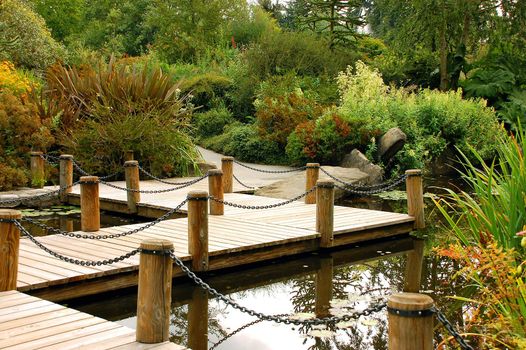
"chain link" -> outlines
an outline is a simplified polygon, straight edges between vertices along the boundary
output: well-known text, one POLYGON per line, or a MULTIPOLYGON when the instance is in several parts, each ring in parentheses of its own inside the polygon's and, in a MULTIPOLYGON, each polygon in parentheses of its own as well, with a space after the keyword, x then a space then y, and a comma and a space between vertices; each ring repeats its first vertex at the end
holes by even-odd
POLYGON ((21 225, 21 223, 15 220, 14 225, 19 228, 20 232, 24 235, 39 248, 56 258, 63 261, 77 265, 84 266, 97 266, 110 265, 122 261, 131 257, 137 254, 141 251, 140 248, 135 249, 127 253, 120 256, 108 259, 100 260, 85 260, 77 259, 65 256, 50 249, 37 240, 36 238, 29 233, 25 227, 21 225))
POLYGON ((360 190, 352 189, 347 187, 341 186, 335 183, 334 186, 339 189, 343 190, 349 193, 361 195, 371 195, 387 191, 392 189, 396 187, 404 181, 406 177, 405 175, 404 175, 400 177, 400 178, 386 186, 382 188, 373 189, 369 190, 360 190))
POLYGON ((435 313, 437 318, 442 324, 446 329, 455 339, 458 342, 462 349, 467 350, 474 350, 474 348, 468 344, 466 342, 451 323, 445 316, 442 312, 439 311, 436 307, 432 307, 431 311, 435 313))
POLYGON ((386 307, 386 302, 380 302, 360 312, 354 312, 341 316, 330 316, 330 317, 301 320, 292 318, 292 315, 285 316, 279 315, 267 315, 242 306, 236 302, 222 294, 205 282, 193 272, 171 251, 170 256, 176 265, 195 283, 206 291, 211 295, 228 305, 244 313, 262 320, 280 323, 298 325, 319 325, 334 324, 340 322, 349 321, 353 319, 357 319, 362 316, 367 316, 375 312, 380 311, 386 307))
POLYGON ((239 184, 248 189, 255 189, 258 187, 250 186, 249 186, 240 181, 235 175, 236 174, 232 174, 233 177, 239 184))
POLYGON ((301 171, 306 169, 306 166, 304 166, 297 168, 285 170, 270 170, 260 169, 249 166, 234 159, 233 162, 241 166, 251 170, 263 173, 279 174, 284 173, 289 173, 294 172, 301 171))
POLYGON ((275 208, 289 204, 302 198, 316 190, 317 186, 313 186, 312 188, 304 193, 286 201, 274 204, 266 205, 246 205, 225 201, 221 199, 216 198, 212 196, 209 196, 209 199, 222 204, 233 207, 244 209, 258 210, 275 208))
POLYGON ((138 165, 138 169, 147 176, 157 181, 165 184, 176 185, 185 185, 190 183, 194 180, 192 180, 185 182, 173 182, 167 181, 161 178, 157 177, 142 167, 143 166, 138 165))
MULTIPOLYGON (((407 174, 400 175, 398 178, 378 184, 370 185, 358 185, 346 182, 334 176, 324 169, 320 167, 319 169, 325 174, 332 179, 342 184, 347 188, 354 190, 360 191, 367 192, 367 190, 373 190, 381 189, 380 193, 386 189, 390 189, 403 182, 407 178, 407 174)), ((378 191, 374 193, 379 193, 378 191)))
POLYGON ((188 182, 183 185, 166 189, 154 190, 145 190, 131 189, 112 184, 108 182, 99 179, 100 183, 110 187, 128 192, 142 193, 147 194, 155 194, 169 192, 178 190, 183 188, 188 187, 203 180, 208 177, 208 173, 196 179, 192 180, 188 182))
MULTIPOLYGON (((72 163, 75 169, 78 171, 80 175, 85 176, 93 176, 93 175, 87 172, 74 160, 72 160, 72 163)), ((119 171, 112 174, 100 177, 99 178, 100 181, 103 181, 110 178, 114 177, 120 173, 119 171)))
POLYGON ((82 239, 102 240, 109 239, 113 239, 122 237, 134 234, 145 230, 154 226, 163 221, 168 219, 172 215, 179 211, 188 201, 188 199, 185 199, 178 205, 155 220, 148 223, 143 226, 136 228, 132 230, 116 234, 106 234, 102 235, 86 234, 82 234, 71 232, 63 231, 59 229, 48 226, 36 220, 31 219, 27 218, 23 218, 19 221, 27 222, 43 229, 47 232, 49 232, 66 236, 73 238, 82 239))
POLYGON ((19 197, 15 199, 0 200, 0 205, 21 203, 31 201, 40 201, 45 199, 49 197, 55 197, 67 189, 71 188, 79 184, 79 181, 67 186, 61 187, 59 189, 55 190, 42 194, 33 196, 23 197, 19 197))

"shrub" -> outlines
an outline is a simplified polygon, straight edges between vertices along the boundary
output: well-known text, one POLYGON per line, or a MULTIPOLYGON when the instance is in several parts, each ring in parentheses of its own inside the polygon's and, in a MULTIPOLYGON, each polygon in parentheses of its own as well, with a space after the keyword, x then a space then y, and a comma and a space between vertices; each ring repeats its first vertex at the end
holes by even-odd
POLYGON ((7 61, 2 61, 0 64, 0 93, 5 92, 9 92, 18 96, 25 95, 29 92, 35 87, 38 88, 38 82, 36 82, 34 77, 27 73, 26 72, 15 69, 15 66, 11 62, 7 61))
POLYGON ((48 73, 48 85, 53 88, 50 98, 60 101, 65 110, 60 120, 61 134, 61 142, 89 171, 101 174, 114 172, 121 169, 123 152, 127 150, 134 150, 143 166, 150 169, 153 173, 173 175, 186 173, 198 157, 190 136, 191 128, 191 115, 194 107, 188 103, 188 96, 181 96, 177 86, 159 69, 149 72, 147 67, 129 69, 127 66, 116 66, 113 58, 108 64, 100 66, 98 73, 89 67, 56 67, 48 73))
POLYGON ((193 118, 197 133, 198 137, 205 138, 217 135, 222 133, 225 126, 232 123, 234 120, 231 113, 226 107, 222 106, 222 107, 215 108, 203 113, 194 114, 193 118))
POLYGON ((5 0, 0 3, 0 59, 7 59, 18 65, 28 68, 44 69, 65 55, 65 49, 53 39, 42 17, 34 12, 24 1, 16 0, 5 0))
POLYGON ((24 99, 16 96, 8 92, 0 93, 0 189, 3 190, 9 189, 15 186, 21 186, 27 184, 28 153, 32 150, 44 150, 53 143, 53 138, 48 127, 49 120, 41 120, 38 116, 37 110, 35 106, 24 99))
POLYGON ((210 109, 219 104, 219 101, 223 99, 227 91, 231 86, 232 83, 229 78, 216 72, 213 71, 195 75, 181 80, 180 85, 181 90, 185 93, 192 94, 193 97, 192 102, 197 106, 201 106, 206 109, 210 109))

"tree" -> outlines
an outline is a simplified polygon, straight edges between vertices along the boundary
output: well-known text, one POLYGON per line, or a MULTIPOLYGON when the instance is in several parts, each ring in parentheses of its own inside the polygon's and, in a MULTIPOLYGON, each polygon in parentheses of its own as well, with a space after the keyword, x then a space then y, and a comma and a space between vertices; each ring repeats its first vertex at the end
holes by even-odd
POLYGON ((83 10, 84 0, 31 0, 35 10, 39 14, 43 17, 51 31, 52 36, 57 40, 62 41, 71 34, 76 33, 80 30, 80 25, 83 10))

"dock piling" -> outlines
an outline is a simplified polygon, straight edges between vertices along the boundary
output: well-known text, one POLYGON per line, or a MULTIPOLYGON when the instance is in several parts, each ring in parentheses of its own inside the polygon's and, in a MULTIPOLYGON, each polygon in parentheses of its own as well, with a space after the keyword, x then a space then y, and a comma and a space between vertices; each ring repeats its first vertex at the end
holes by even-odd
MULTIPOLYGON (((18 229, 13 222, 6 221, 8 222, 0 222, 0 292, 12 290, 16 290, 17 286, 18 262, 19 253, 20 233, 18 229)), ((7 209, 0 209, 0 219, 8 220, 19 219, 21 218, 21 212, 17 210, 7 209)))
POLYGON ((99 231, 100 227, 100 214, 99 191, 99 178, 96 176, 84 176, 80 178, 80 195, 81 217, 81 230, 87 232, 99 231))
POLYGON ((44 160, 42 157, 43 153, 39 151, 31 152, 30 162, 31 182, 31 187, 36 188, 43 188, 45 183, 44 160))
MULTIPOLYGON (((306 188, 305 186, 306 191, 309 191, 317 182, 319 178, 319 172, 320 164, 318 163, 307 163, 306 166, 306 188)), ((316 193, 312 192, 305 196, 305 204, 315 204, 316 202, 316 193)))
POLYGON ((204 271, 208 270, 209 260, 208 233, 208 193, 205 191, 192 191, 188 193, 188 250, 192 258, 192 267, 194 271, 204 271))
MULTIPOLYGON (((224 200, 223 174, 222 170, 216 169, 212 169, 208 171, 209 192, 211 196, 217 199, 224 200)), ((224 204, 217 202, 213 200, 210 200, 210 215, 224 215, 224 204)))
POLYGON ((408 215, 415 217, 414 229, 421 229, 425 228, 424 209, 423 191, 422 172, 420 169, 412 169, 405 172, 407 176, 406 181, 407 200, 408 210, 408 215))
POLYGON ((139 170, 138 165, 138 161, 133 160, 129 160, 124 163, 125 172, 126 188, 128 189, 127 194, 127 201, 128 209, 129 213, 134 214, 138 212, 137 205, 140 201, 140 193, 138 192, 140 188, 139 170))
POLYGON ((432 309, 434 302, 432 298, 426 295, 414 293, 401 293, 391 295, 388 300, 388 328, 389 350, 433 350, 433 313, 432 309))
POLYGON ((63 154, 59 156, 59 184, 62 189, 60 196, 60 201, 65 204, 68 200, 68 194, 72 192, 73 176, 73 156, 68 154, 63 154))
POLYGON ((173 249, 173 243, 165 240, 160 240, 152 239, 143 241, 140 246, 141 250, 140 259, 138 285, 136 341, 143 343, 161 343, 169 340, 170 313, 171 299, 172 274, 173 262, 168 252, 173 249))
POLYGON ((316 194, 316 231, 320 233, 321 236, 320 241, 320 247, 324 248, 333 247, 334 217, 334 182, 329 180, 318 180, 316 184, 317 185, 316 194))
POLYGON ((235 158, 231 157, 226 156, 228 157, 222 157, 221 162, 222 160, 221 169, 223 173, 223 181, 224 193, 232 193, 233 191, 233 163, 234 159, 235 158))

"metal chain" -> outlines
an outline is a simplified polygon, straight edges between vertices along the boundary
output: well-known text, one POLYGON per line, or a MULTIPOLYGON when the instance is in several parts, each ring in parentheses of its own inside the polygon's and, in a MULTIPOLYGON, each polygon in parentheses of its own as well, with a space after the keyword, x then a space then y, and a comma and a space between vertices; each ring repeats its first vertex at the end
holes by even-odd
POLYGON ((59 229, 48 226, 36 220, 31 219, 24 217, 19 221, 27 222, 43 229, 47 232, 49 232, 66 236, 73 238, 82 239, 102 240, 109 239, 113 239, 122 237, 134 234, 145 230, 154 226, 163 221, 168 219, 172 215, 181 209, 188 201, 188 199, 185 199, 178 205, 155 220, 135 229, 128 231, 116 234, 92 235, 94 234, 82 234, 71 232, 63 231, 59 229))
POLYGON ((258 205, 246 205, 225 201, 221 199, 216 198, 212 196, 209 196, 209 199, 214 201, 225 205, 243 209, 249 209, 253 210, 268 209, 274 208, 289 204, 302 198, 316 190, 317 186, 313 186, 312 188, 304 193, 286 201, 274 204, 256 206, 258 205))
POLYGON ((249 186, 240 181, 235 175, 236 174, 232 174, 233 178, 241 185, 246 188, 251 189, 255 189, 258 187, 250 186, 249 186))
POLYGON ((43 194, 27 197, 19 197, 15 199, 0 200, 0 205, 8 204, 12 204, 30 201, 41 200, 45 199, 49 197, 53 197, 57 196, 61 193, 67 189, 68 189, 79 184, 78 180, 77 182, 67 186, 61 187, 59 189, 48 192, 43 194))
POLYGON ((157 181, 165 184, 176 185, 185 185, 193 181, 194 180, 192 180, 185 182, 170 182, 155 176, 139 165, 138 164, 138 169, 143 173, 149 177, 157 181))
POLYGON ((15 220, 14 224, 20 231, 25 236, 38 247, 54 257, 66 262, 82 266, 95 266, 110 265, 122 261, 131 257, 139 253, 142 250, 139 248, 135 249, 127 253, 117 257, 113 258, 95 261, 93 260, 85 260, 77 259, 65 256, 50 249, 44 245, 28 232, 25 227, 15 220))
POLYGON ((236 302, 222 294, 205 282, 187 267, 184 264, 172 251, 169 256, 173 259, 175 264, 191 279, 199 286, 218 299, 230 306, 240 311, 262 320, 280 323, 298 325, 313 325, 332 324, 358 318, 362 316, 367 316, 375 312, 380 311, 388 305, 384 302, 381 302, 366 309, 360 312, 355 312, 342 316, 335 316, 303 320, 294 319, 290 316, 272 315, 268 315, 252 310, 240 305, 236 302))
POLYGON ((379 184, 369 185, 358 185, 346 182, 334 176, 324 169, 320 167, 321 171, 332 179, 342 184, 346 187, 356 190, 363 191, 374 189, 385 188, 393 188, 389 186, 391 186, 394 184, 399 184, 404 181, 407 177, 406 173, 401 175, 398 178, 384 182, 379 184))
POLYGON ((154 190, 145 190, 131 189, 124 187, 118 186, 105 181, 99 179, 100 183, 113 188, 129 192, 141 193, 150 194, 155 194, 168 192, 178 190, 192 185, 199 182, 208 177, 208 173, 196 179, 190 181, 180 186, 166 189, 154 190))
POLYGON ((396 187, 405 180, 405 175, 398 179, 394 182, 382 188, 367 190, 360 190, 352 189, 336 184, 333 185, 337 188, 353 194, 366 195, 370 195, 379 193, 384 192, 396 187))
MULTIPOLYGON (((75 169, 83 176, 93 176, 93 175, 87 172, 74 160, 72 160, 72 163, 75 169)), ((100 177, 98 179, 103 181, 110 178, 114 177, 120 173, 118 170, 117 172, 116 172, 112 174, 100 177)))
POLYGON ((441 312, 435 307, 431 307, 431 311, 435 313, 437 318, 442 324, 446 329, 455 339, 458 342, 462 349, 469 350, 474 350, 474 348, 468 344, 466 342, 451 323, 445 316, 442 312, 441 312))
POLYGON ((275 174, 284 173, 288 173, 300 171, 304 170, 308 167, 304 166, 297 168, 286 170, 268 170, 255 168, 242 163, 234 159, 233 162, 241 166, 254 171, 265 173, 271 173, 275 174))

